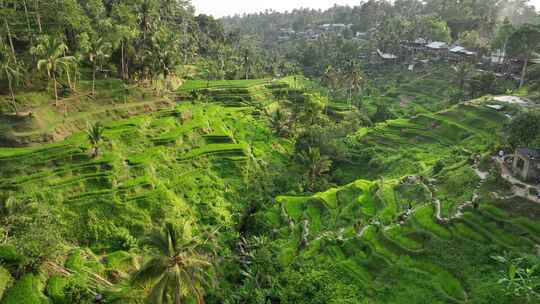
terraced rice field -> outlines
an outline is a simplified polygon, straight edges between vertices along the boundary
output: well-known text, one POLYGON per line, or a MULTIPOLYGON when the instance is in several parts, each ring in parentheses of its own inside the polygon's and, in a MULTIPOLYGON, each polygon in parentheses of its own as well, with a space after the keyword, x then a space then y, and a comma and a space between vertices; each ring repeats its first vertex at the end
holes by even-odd
MULTIPOLYGON (((243 109, 237 108, 225 108, 218 105, 203 105, 184 103, 172 109, 119 121, 105 125, 104 142, 100 147, 102 154, 93 160, 89 155, 89 146, 84 133, 79 133, 62 142, 35 147, 0 149, 0 199, 4 200, 13 197, 21 200, 36 199, 43 195, 53 196, 52 200, 65 208, 66 217, 72 225, 86 225, 77 222, 95 212, 109 225, 128 226, 134 235, 144 235, 143 227, 153 227, 152 222, 162 222, 168 216, 174 216, 170 208, 192 212, 196 209, 185 201, 200 200, 209 195, 217 195, 216 190, 209 191, 197 185, 197 181, 206 180, 205 186, 220 189, 226 179, 230 184, 241 179, 241 169, 249 158, 252 146, 267 147, 264 125, 243 109), (218 165, 230 168, 238 174, 227 177, 218 177, 212 167, 218 165), (152 203, 161 197, 174 202, 170 205, 152 203), (229 131, 235 125, 243 125, 246 133, 229 131), (182 120, 182 113, 189 113, 189 119, 182 120), (143 217, 139 208, 146 210, 143 217), (182 176, 183 180, 175 177, 182 176)), ((229 216, 215 215, 217 219, 227 221, 229 216)), ((84 234, 84 229, 77 229, 78 233, 84 234)), ((204 217, 213 217, 212 211, 204 217)))
POLYGON ((343 164, 340 168, 340 179, 345 183, 350 182, 359 177, 370 179, 375 179, 382 175, 386 177, 397 178, 407 174, 422 174, 428 172, 437 161, 444 161, 447 166, 451 166, 466 161, 474 154, 487 152, 498 143, 498 136, 508 119, 503 113, 485 107, 486 102, 474 104, 460 104, 444 111, 432 114, 420 114, 410 119, 402 119, 392 120, 379 124, 372 128, 363 129, 348 139, 347 144, 350 148, 350 153, 355 159, 355 165, 343 164))
MULTIPOLYGON (((104 139, 100 146, 100 156, 90 158, 90 146, 85 132, 79 132, 61 141, 32 147, 0 148, 0 200, 19 203, 27 208, 46 200, 56 217, 62 220, 54 225, 64 239, 76 242, 75 248, 84 247, 92 249, 83 251, 76 249, 66 260, 47 265, 43 276, 27 275, 15 282, 4 268, 0 267, 0 299, 3 294, 5 303, 35 303, 51 300, 61 303, 65 302, 64 288, 72 275, 91 284, 104 284, 102 280, 96 283, 91 273, 110 280, 128 277, 127 273, 133 270, 132 255, 127 252, 131 246, 166 221, 190 220, 203 227, 228 227, 232 225, 233 210, 238 210, 236 194, 243 185, 247 165, 252 158, 272 151, 276 139, 258 114, 265 105, 275 102, 274 90, 287 88, 286 82, 244 81, 214 82, 215 96, 222 96, 221 102, 208 103, 209 99, 182 102, 155 112, 104 123, 104 139), (235 98, 250 101, 245 103, 236 103, 235 98), (59 273, 63 274, 47 277, 45 273, 59 273), (99 257, 93 254, 98 252, 109 253, 99 257)), ((0 246, 0 258, 5 266, 13 259, 23 258, 9 248, 0 246)), ((199 82, 186 83, 183 89, 199 87, 199 82)))
POLYGON ((313 260, 320 265, 331 264, 336 274, 336 279, 351 284, 352 277, 360 282, 354 283, 377 302, 390 303, 400 301, 414 293, 418 303, 489 303, 489 296, 479 296, 491 284, 496 284, 499 268, 490 258, 491 253, 507 251, 529 251, 539 240, 537 234, 540 224, 524 216, 516 217, 486 202, 478 212, 468 208, 462 217, 446 223, 439 223, 435 217, 435 208, 428 191, 417 190, 427 187, 420 182, 412 183, 395 180, 380 180, 376 182, 359 180, 351 184, 307 197, 278 196, 274 209, 267 214, 267 221, 277 229, 278 243, 281 248, 280 259, 285 267, 293 267, 296 260, 313 260), (390 293, 380 292, 386 288, 392 289, 390 293), (481 273, 475 271, 482 268, 481 273))

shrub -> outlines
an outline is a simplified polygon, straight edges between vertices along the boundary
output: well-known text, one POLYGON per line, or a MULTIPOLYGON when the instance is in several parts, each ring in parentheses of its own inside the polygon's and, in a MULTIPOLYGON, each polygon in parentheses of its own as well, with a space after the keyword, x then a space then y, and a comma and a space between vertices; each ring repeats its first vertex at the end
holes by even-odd
POLYGON ((129 250, 138 246, 138 242, 136 238, 131 235, 129 231, 125 228, 122 227, 117 230, 114 234, 112 238, 113 242, 112 245, 112 249, 115 250, 129 250))
POLYGON ((10 245, 0 245, 0 261, 4 264, 10 266, 17 266, 21 264, 24 260, 24 257, 19 254, 14 246, 10 245))
POLYGON ((445 164, 442 160, 438 160, 433 167, 433 174, 435 175, 439 173, 444 169, 445 165, 445 164))
POLYGON ((11 283, 12 282, 12 278, 10 274, 5 268, 1 267, 0 268, 0 299, 2 298, 5 291, 11 283))
POLYGON ((46 291, 48 297, 52 299, 53 303, 66 303, 65 300, 64 287, 68 284, 68 280, 62 276, 60 275, 53 275, 48 281, 46 291))
POLYGON ((3 299, 1 303, 4 304, 48 304, 47 300, 41 292, 41 283, 38 277, 31 273, 25 275, 10 289, 8 291, 6 295, 3 299))
POLYGON ((77 249, 69 256, 65 263, 65 267, 70 270, 76 271, 80 271, 83 267, 84 265, 84 261, 83 259, 81 250, 77 249))

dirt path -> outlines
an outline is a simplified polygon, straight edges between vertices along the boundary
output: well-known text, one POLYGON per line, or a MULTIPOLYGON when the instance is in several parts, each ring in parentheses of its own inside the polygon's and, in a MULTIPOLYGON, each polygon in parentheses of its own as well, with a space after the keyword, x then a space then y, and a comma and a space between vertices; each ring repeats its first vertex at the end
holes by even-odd
POLYGON ((471 201, 466 201, 459 205, 458 206, 455 214, 446 218, 442 216, 442 212, 441 203, 439 199, 434 199, 433 201, 434 205, 435 203, 436 211, 435 215, 438 221, 443 222, 449 222, 455 219, 461 218, 464 215, 463 210, 467 207, 474 206, 474 202, 479 199, 479 191, 481 187, 485 182, 489 176, 489 172, 484 172, 479 169, 477 165, 473 165, 472 169, 480 179, 480 180, 475 188, 471 201))

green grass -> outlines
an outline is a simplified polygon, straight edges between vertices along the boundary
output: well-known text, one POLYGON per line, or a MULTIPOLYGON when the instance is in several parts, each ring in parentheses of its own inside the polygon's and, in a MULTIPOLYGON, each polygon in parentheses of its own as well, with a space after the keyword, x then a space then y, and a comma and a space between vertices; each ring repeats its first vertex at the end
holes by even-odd
POLYGON ((269 83, 272 80, 268 78, 266 79, 261 79, 239 80, 214 80, 209 82, 205 80, 187 80, 178 90, 185 91, 190 91, 194 89, 213 88, 247 88, 253 86, 261 85, 269 83))
POLYGON ((354 155, 354 164, 338 164, 337 168, 336 177, 340 183, 347 183, 358 178, 375 179, 382 175, 392 178, 399 178, 407 174, 426 174, 437 161, 442 160, 450 166, 467 159, 474 153, 482 153, 499 142, 497 135, 502 129, 507 118, 502 113, 486 108, 481 104, 459 105, 444 111, 433 114, 421 114, 413 118, 393 120, 379 124, 372 128, 360 130, 357 134, 349 137, 346 142, 352 155, 354 155))

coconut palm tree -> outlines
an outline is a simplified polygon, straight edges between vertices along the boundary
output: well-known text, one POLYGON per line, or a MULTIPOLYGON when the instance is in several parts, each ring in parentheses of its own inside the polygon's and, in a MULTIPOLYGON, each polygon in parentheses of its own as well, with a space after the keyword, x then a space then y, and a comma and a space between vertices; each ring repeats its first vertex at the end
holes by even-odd
POLYGON ((11 103, 14 110, 18 112, 14 91, 13 84, 14 82, 18 82, 22 76, 22 74, 20 71, 20 66, 15 59, 9 52, 8 46, 0 42, 0 79, 7 80, 10 93, 11 97, 11 103))
POLYGON ((269 120, 271 127, 278 136, 287 136, 291 130, 290 131, 291 125, 291 115, 287 112, 282 109, 278 108, 275 112, 271 114, 269 120))
POLYGON ((97 69, 102 66, 105 60, 110 57, 110 52, 112 48, 111 43, 107 42, 102 38, 98 38, 95 42, 91 44, 91 48, 88 54, 89 60, 92 65, 92 96, 95 96, 95 84, 97 69))
POLYGON ((176 227, 169 223, 160 231, 153 234, 149 239, 151 247, 155 249, 156 254, 133 276, 133 284, 139 285, 150 284, 151 286, 147 299, 150 304, 164 304, 168 303, 181 304, 187 301, 195 300, 199 304, 204 303, 204 288, 209 282, 209 270, 212 265, 210 260, 210 256, 202 253, 201 249, 204 244, 191 236, 190 229, 190 223, 186 222, 183 227, 182 231, 178 231, 176 227))
POLYGON ((309 147, 307 151, 304 151, 299 154, 299 158, 300 162, 304 167, 306 171, 306 175, 308 184, 308 189, 312 191, 315 190, 315 186, 317 179, 321 178, 330 171, 332 165, 332 161, 327 157, 321 154, 319 149, 315 148, 309 147))
POLYGON ((253 58, 253 53, 252 49, 248 46, 244 46, 241 50, 241 65, 243 66, 245 74, 245 79, 248 80, 253 67, 253 63, 252 56, 253 58))
POLYGON ((362 87, 364 80, 363 74, 359 69, 355 60, 351 60, 347 68, 345 76, 346 82, 348 86, 349 91, 348 98, 350 107, 352 107, 352 99, 353 93, 358 93, 362 87))
POLYGON ((67 44, 55 37, 46 36, 42 36, 37 40, 39 40, 38 44, 31 49, 31 53, 37 57, 40 58, 37 63, 37 68, 41 71, 45 69, 48 79, 53 81, 56 105, 57 106, 59 105, 58 90, 58 82, 57 78, 62 66, 66 66, 68 62, 73 61, 74 57, 65 55, 68 50, 67 44))
POLYGON ((329 88, 332 95, 334 95, 337 89, 339 80, 338 75, 336 71, 332 66, 328 66, 326 69, 322 79, 324 85, 325 85, 329 88))
POLYGON ((103 129, 102 125, 98 122, 94 124, 88 124, 87 131, 87 136, 90 143, 92 147, 91 154, 92 158, 99 156, 99 145, 103 139, 103 129))

